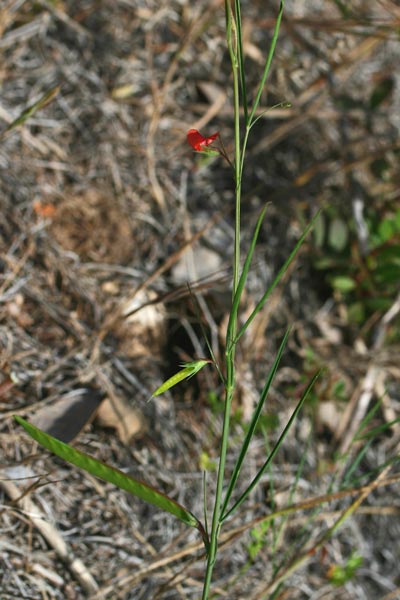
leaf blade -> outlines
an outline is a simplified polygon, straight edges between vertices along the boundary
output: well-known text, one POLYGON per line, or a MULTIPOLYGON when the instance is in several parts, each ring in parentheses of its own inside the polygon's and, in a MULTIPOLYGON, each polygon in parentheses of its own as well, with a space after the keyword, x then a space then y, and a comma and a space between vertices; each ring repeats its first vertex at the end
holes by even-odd
POLYGON ((201 359, 192 362, 184 363, 183 368, 168 379, 160 386, 153 392, 152 397, 160 395, 169 389, 173 387, 182 381, 190 378, 194 376, 198 372, 207 364, 213 362, 208 359, 201 359))
POLYGON ((242 503, 256 486, 275 456, 283 442, 292 424, 297 416, 314 384, 320 374, 319 370, 313 377, 308 385, 284 429, 269 456, 257 474, 243 493, 233 506, 226 512, 222 516, 220 520, 221 523, 227 519, 242 503))
POLYGON ((152 505, 160 508, 178 518, 186 524, 199 530, 207 549, 208 538, 200 521, 188 510, 180 504, 155 488, 124 473, 118 469, 110 466, 58 440, 29 423, 19 416, 15 415, 14 418, 33 439, 57 456, 99 478, 111 483, 152 505))
POLYGON ((2 134, 1 133, 0 139, 10 132, 12 130, 25 122, 38 111, 43 108, 52 101, 55 96, 59 93, 62 86, 58 85, 48 90, 38 101, 37 101, 23 110, 21 114, 9 124, 2 134))
POLYGON ((235 343, 240 339, 254 319, 263 307, 271 294, 280 281, 302 245, 307 235, 319 217, 321 212, 319 209, 303 232, 287 260, 286 260, 273 281, 259 301, 246 321, 239 330, 235 339, 235 343))
POLYGON ((229 482, 227 490, 221 512, 221 514, 224 514, 233 491, 237 480, 249 446, 257 425, 259 418, 270 388, 278 368, 284 349, 286 346, 290 330, 288 329, 283 338, 263 389, 256 407, 253 413, 249 428, 243 441, 241 449, 229 482))
POLYGON ((263 208, 257 220, 248 251, 233 299, 227 330, 227 334, 228 350, 233 342, 232 338, 233 324, 236 322, 241 299, 248 275, 259 234, 266 212, 268 205, 266 204, 263 208))

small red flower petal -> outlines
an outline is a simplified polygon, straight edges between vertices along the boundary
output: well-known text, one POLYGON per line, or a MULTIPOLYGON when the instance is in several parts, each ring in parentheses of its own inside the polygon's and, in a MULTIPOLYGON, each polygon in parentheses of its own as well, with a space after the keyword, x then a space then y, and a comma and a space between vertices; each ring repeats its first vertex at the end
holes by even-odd
POLYGON ((202 135, 201 135, 199 131, 194 129, 190 129, 187 133, 187 138, 188 142, 192 147, 195 151, 201 151, 210 144, 219 136, 219 131, 206 138, 202 135))

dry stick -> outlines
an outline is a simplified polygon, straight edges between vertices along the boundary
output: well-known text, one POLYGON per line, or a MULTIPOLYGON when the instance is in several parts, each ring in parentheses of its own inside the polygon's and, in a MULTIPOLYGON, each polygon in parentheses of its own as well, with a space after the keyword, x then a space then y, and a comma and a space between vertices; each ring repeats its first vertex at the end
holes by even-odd
MULTIPOLYGON (((293 130, 309 119, 314 118, 326 101, 328 94, 328 76, 320 77, 296 99, 296 110, 304 109, 291 120, 282 124, 273 131, 272 134, 262 140, 252 148, 250 154, 254 155, 262 151, 268 150, 284 138, 293 130), (309 101, 311 102, 306 106, 309 101)), ((364 40, 348 54, 346 60, 338 66, 332 68, 331 76, 335 77, 343 82, 350 77, 352 73, 358 65, 358 61, 370 55, 383 41, 373 37, 369 37, 364 40)))
MULTIPOLYGON (((322 504, 359 494, 369 493, 372 485, 368 485, 359 488, 341 491, 316 497, 290 506, 270 514, 255 518, 221 534, 219 546, 220 552, 229 546, 241 535, 259 524, 279 517, 314 508, 322 504)), ((205 548, 201 541, 187 546, 174 554, 160 558, 138 570, 134 573, 112 581, 112 583, 100 589, 98 593, 91 600, 100 600, 107 597, 110 593, 115 595, 117 589, 119 589, 136 584, 146 577, 152 572, 191 555, 196 552, 201 552, 199 559, 204 559, 204 553, 201 551, 205 548)), ((381 479, 374 481, 374 488, 382 487, 398 483, 400 479, 400 475, 395 475, 385 479, 381 479)))
POLYGON ((20 508, 48 543, 55 551, 58 556, 67 566, 84 591, 89 594, 95 593, 98 589, 98 585, 84 564, 80 559, 75 557, 72 551, 56 528, 47 521, 48 518, 28 496, 24 496, 22 491, 13 483, 7 479, 7 474, 3 471, 3 477, 0 481, 0 485, 14 504, 20 508))
POLYGON ((281 574, 274 578, 274 580, 266 585, 258 586, 251 600, 262 600, 266 599, 268 594, 271 592, 291 574, 301 566, 322 547, 326 544, 338 528, 353 514, 372 491, 379 487, 387 474, 393 465, 388 465, 378 476, 372 483, 364 487, 359 495, 350 506, 343 511, 341 515, 336 521, 320 538, 310 549, 295 557, 291 564, 288 565, 281 574))
POLYGON ((397 588, 393 590, 384 596, 381 600, 398 600, 399 597, 400 599, 400 587, 395 587, 397 588))
POLYGON ((375 339, 372 348, 371 353, 373 357, 362 382, 360 388, 357 388, 346 410, 343 415, 335 436, 336 440, 341 440, 339 450, 341 454, 345 454, 349 448, 356 432, 360 424, 366 413, 382 369, 376 365, 375 356, 383 346, 387 327, 390 323, 400 312, 400 293, 391 307, 382 318, 376 331, 375 339))
MULTIPOLYGON (((222 109, 226 103, 227 95, 225 91, 221 91, 217 96, 204 115, 193 124, 193 128, 199 130, 203 129, 216 115, 220 114, 222 109)), ((202 105, 202 111, 204 111, 204 107, 202 105)), ((180 139, 177 144, 182 142, 180 139)))
MULTIPOLYGON (((155 79, 152 82, 152 88, 154 108, 149 127, 146 146, 148 173, 149 179, 152 187, 153 195, 161 209, 165 212, 166 208, 163 190, 159 182, 156 171, 156 137, 161 116, 165 104, 165 100, 168 94, 168 89, 179 66, 179 59, 188 46, 202 33, 203 27, 207 22, 213 11, 218 9, 224 0, 213 0, 207 10, 203 12, 200 18, 197 18, 184 37, 167 70, 161 89, 158 89, 155 79)), ((152 56, 150 52, 151 42, 149 34, 146 38, 146 44, 149 49, 149 69, 152 70, 152 56)))
MULTIPOLYGON (((383 146, 381 146, 375 150, 368 150, 356 158, 344 161, 341 159, 329 159, 321 162, 317 162, 297 176, 295 180, 295 186, 304 186, 313 178, 319 174, 328 174, 332 175, 339 172, 346 173, 351 173, 356 169, 370 163, 374 160, 380 159, 388 152, 393 152, 398 150, 400 146, 399 142, 383 146)), ((342 149, 342 151, 348 148, 342 149)))
MULTIPOLYGON (((364 37, 368 33, 374 37, 381 38, 387 41, 389 33, 395 33, 396 29, 400 24, 400 10, 392 4, 392 12, 397 8, 399 16, 394 16, 393 20, 385 19, 375 19, 372 21, 368 21, 362 18, 358 19, 354 18, 342 19, 324 19, 308 17, 298 18, 291 16, 290 23, 291 28, 300 27, 303 31, 304 28, 315 29, 319 31, 327 31, 331 33, 338 32, 364 37), (371 32, 371 27, 374 30, 371 32)), ((269 19, 266 19, 260 23, 262 26, 271 27, 269 19)), ((383 5, 385 0, 381 0, 379 4, 383 5)), ((387 11, 390 12, 389 7, 386 7, 387 11)))
POLYGON ((140 284, 127 298, 123 298, 113 312, 105 321, 95 342, 91 355, 92 364, 98 356, 102 342, 105 337, 122 318, 127 318, 153 302, 144 303, 135 309, 129 310, 129 306, 140 291, 144 290, 163 273, 170 268, 178 261, 182 254, 204 235, 223 215, 218 212, 206 225, 189 240, 188 240, 159 267, 150 274, 145 281, 140 284))

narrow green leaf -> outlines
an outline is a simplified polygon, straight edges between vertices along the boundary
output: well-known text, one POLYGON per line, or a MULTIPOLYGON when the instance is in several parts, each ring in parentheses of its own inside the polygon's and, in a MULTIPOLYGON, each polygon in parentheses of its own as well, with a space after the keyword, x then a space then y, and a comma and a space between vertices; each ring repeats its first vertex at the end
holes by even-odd
POLYGON ((207 364, 213 362, 208 359, 202 359, 195 361, 182 364, 183 368, 158 387, 152 395, 152 397, 158 396, 179 383, 184 380, 192 377, 198 372, 207 364))
POLYGON ((265 205, 258 218, 254 231, 251 242, 237 287, 233 300, 227 331, 228 350, 230 347, 230 343, 232 343, 232 337, 233 323, 235 323, 237 319, 237 315, 242 294, 244 289, 257 241, 260 229, 266 213, 267 205, 265 205))
POLYGON ((242 32, 242 24, 241 13, 240 0, 235 0, 235 18, 237 30, 237 37, 238 51, 237 49, 238 59, 239 73, 241 85, 242 98, 244 117, 245 123, 247 127, 248 121, 248 113, 247 94, 245 74, 244 59, 243 45, 242 32))
POLYGON ((234 469, 232 473, 221 511, 222 516, 224 514, 232 494, 248 449, 253 436, 263 407, 277 370, 285 347, 287 342, 290 330, 288 329, 281 343, 265 384, 255 409, 246 435, 244 440, 234 469))
POLYGON ((240 329, 236 337, 235 342, 237 342, 247 329, 256 316, 265 305, 266 301, 281 279, 289 266, 293 260, 304 241, 307 235, 320 215, 321 211, 319 209, 313 218, 306 228, 292 251, 275 278, 254 309, 246 321, 240 329))
POLYGON ((303 394, 287 424, 275 445, 264 464, 259 471, 250 484, 230 510, 223 514, 220 520, 221 523, 227 519, 238 508, 254 489, 264 474, 277 453, 294 421, 302 407, 316 380, 320 374, 319 370, 311 380, 303 394))
POLYGON ((283 14, 284 4, 283 0, 280 2, 280 6, 275 26, 272 40, 269 52, 267 57, 262 76, 252 108, 248 119, 248 123, 251 124, 252 122, 259 104, 264 87, 269 73, 278 37, 282 18, 283 14))
POLYGON ((356 436, 356 440, 358 441, 376 437, 377 435, 382 433, 386 433, 387 430, 395 425, 400 422, 400 417, 398 417, 393 420, 376 427, 365 433, 356 436))
POLYGON ((10 131, 25 122, 39 110, 46 106, 58 93, 60 89, 60 86, 55 86, 49 90, 36 102, 29 106, 14 120, 9 124, 1 136, 2 137, 10 131))
POLYGON ((97 477, 113 484, 139 498, 175 516, 186 524, 199 530, 202 536, 206 549, 208 548, 208 537, 201 523, 192 513, 177 502, 155 488, 128 475, 119 470, 104 463, 66 444, 47 434, 26 421, 19 416, 14 416, 15 420, 20 424, 33 439, 59 457, 97 477))

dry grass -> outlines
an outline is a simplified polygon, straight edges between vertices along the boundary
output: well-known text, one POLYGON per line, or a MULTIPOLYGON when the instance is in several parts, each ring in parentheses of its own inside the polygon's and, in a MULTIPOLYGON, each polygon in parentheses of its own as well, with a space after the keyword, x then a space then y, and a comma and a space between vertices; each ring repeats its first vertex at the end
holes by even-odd
MULTIPOLYGON (((201 375, 198 388, 185 388, 180 397, 147 402, 152 391, 181 358, 206 354, 196 322, 196 312, 174 270, 187 248, 194 248, 191 277, 202 275, 194 253, 199 244, 216 272, 199 286, 204 321, 217 353, 228 309, 226 282, 229 271, 233 221, 230 169, 217 162, 202 166, 184 142, 188 127, 218 130, 231 151, 231 108, 222 1, 45 1, 4 0, 0 8, 0 133, 26 108, 56 84, 62 87, 56 98, 21 127, 8 133, 0 142, 0 342, 1 358, 0 411, 1 449, 0 576, 1 598, 63 598, 186 599, 199 597, 203 565, 197 537, 166 516, 40 452, 13 423, 12 414, 29 416, 75 389, 96 390, 110 398, 122 398, 144 415, 148 431, 124 445, 114 431, 93 423, 76 442, 92 454, 151 482, 202 515, 202 478, 198 458, 203 450, 214 460, 219 423, 206 400, 206 384, 218 385, 209 372, 201 375), (35 510, 51 529, 33 527, 35 510), (60 532, 68 550, 65 557, 54 541, 60 532), (73 559, 81 560, 83 572, 73 568, 73 559), (22 493, 32 504, 17 501, 22 493)), ((392 0, 352 2, 353 13, 345 20, 333 2, 316 2, 288 2, 273 73, 263 103, 265 107, 285 99, 293 108, 266 112, 250 145, 244 207, 245 241, 265 200, 272 201, 247 300, 249 309, 300 233, 302 221, 319 205, 332 205, 350 220, 355 197, 383 212, 400 197, 394 169, 398 155, 400 88, 395 69, 398 63, 400 10, 392 0), (394 90, 377 110, 371 111, 367 102, 378 81, 393 77, 394 90), (385 182, 375 176, 369 164, 384 156, 391 170, 385 182)), ((392 420, 399 406, 399 370, 395 356, 347 324, 341 298, 331 298, 311 268, 310 246, 305 248, 284 289, 279 290, 241 350, 240 399, 244 413, 262 385, 264 374, 288 321, 296 328, 269 407, 283 424, 299 391, 308 347, 328 370, 317 393, 331 403, 334 383, 343 379, 354 417, 361 421, 372 399, 386 391, 374 424, 392 420), (376 374, 366 403, 363 387, 372 368, 376 374)), ((356 517, 287 581, 278 598, 361 599, 393 597, 398 581, 398 542, 400 530, 397 481, 388 479, 387 485, 374 490, 356 517), (354 549, 365 558, 361 571, 340 590, 332 589, 327 575, 333 564, 343 564, 354 549)), ((215 581, 216 596, 233 600, 264 598, 276 565, 301 551, 291 543, 301 527, 312 546, 348 500, 336 497, 319 513, 316 527, 300 512, 289 519, 274 562, 266 544, 256 562, 240 574, 247 560, 248 533, 228 531, 215 581)), ((321 412, 296 491, 296 502, 326 493, 335 451, 346 438, 344 431, 335 439, 321 412)), ((250 94, 256 84, 275 11, 256 0, 245 7, 244 35, 250 94)), ((314 418, 307 410, 273 468, 277 507, 285 507, 314 418)), ((359 471, 365 473, 398 452, 399 430, 394 428, 368 450, 359 471)), ((248 524, 271 508, 271 489, 267 478, 242 516, 248 524)), ((261 435, 242 476, 249 477, 264 460, 266 449, 261 435)), ((389 325, 380 314, 372 325, 384 333, 389 325)))

